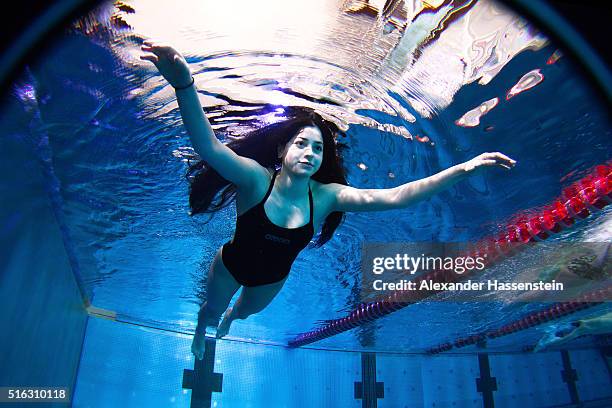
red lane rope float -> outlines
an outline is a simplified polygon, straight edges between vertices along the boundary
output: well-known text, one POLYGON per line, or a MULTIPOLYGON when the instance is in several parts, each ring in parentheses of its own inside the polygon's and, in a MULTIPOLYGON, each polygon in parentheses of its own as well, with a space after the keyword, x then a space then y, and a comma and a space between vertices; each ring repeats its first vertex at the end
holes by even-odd
POLYGON ((578 311, 593 307, 601 304, 612 295, 612 286, 608 286, 582 295, 571 301, 558 303, 538 311, 533 312, 513 322, 504 325, 496 329, 491 330, 456 339, 452 342, 446 342, 425 351, 429 354, 437 354, 455 348, 465 347, 486 340, 487 338, 492 339, 508 335, 551 321, 555 320, 578 311))
MULTIPOLYGON (((516 254, 523 244, 545 240, 566 228, 572 227, 576 221, 582 219, 612 203, 612 160, 605 164, 596 166, 591 173, 564 190, 562 196, 536 214, 522 217, 506 226, 505 232, 496 237, 483 240, 474 245, 468 254, 474 257, 486 255, 488 266, 500 260, 516 254)), ((379 300, 361 304, 346 317, 329 321, 322 327, 312 331, 300 334, 288 343, 289 347, 297 347, 315 342, 330 337, 379 318, 436 294, 442 290, 431 290, 405 293, 397 291, 379 300)), ((460 275, 450 271, 433 271, 415 278, 416 285, 420 285, 420 280, 432 280, 436 282, 454 282, 470 277, 470 272, 460 275)), ((447 344, 446 348, 452 348, 452 344, 447 344)))

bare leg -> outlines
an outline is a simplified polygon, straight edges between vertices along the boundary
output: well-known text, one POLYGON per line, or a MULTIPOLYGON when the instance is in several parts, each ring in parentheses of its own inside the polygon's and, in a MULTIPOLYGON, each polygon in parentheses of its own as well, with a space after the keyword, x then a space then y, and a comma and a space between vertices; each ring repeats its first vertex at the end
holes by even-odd
POLYGON ((220 316, 226 309, 233 296, 241 285, 236 281, 226 268, 221 259, 222 248, 218 250, 207 276, 207 294, 208 299, 202 306, 198 314, 198 322, 191 349, 193 354, 200 360, 203 358, 205 341, 205 332, 207 326, 217 326, 220 316))
POLYGON ((269 305, 274 298, 279 292, 283 286, 287 278, 279 282, 271 284, 254 287, 243 287, 239 298, 233 306, 227 310, 222 321, 217 329, 217 339, 225 336, 229 331, 232 322, 236 319, 245 319, 251 315, 259 312, 269 305))

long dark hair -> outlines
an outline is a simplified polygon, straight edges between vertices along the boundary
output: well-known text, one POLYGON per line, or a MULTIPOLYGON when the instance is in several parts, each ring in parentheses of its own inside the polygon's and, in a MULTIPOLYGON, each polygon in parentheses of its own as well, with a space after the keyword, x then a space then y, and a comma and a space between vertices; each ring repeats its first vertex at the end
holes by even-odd
MULTIPOLYGON (((341 154, 345 146, 337 141, 338 137, 343 134, 333 122, 324 119, 312 109, 303 107, 290 107, 285 110, 286 120, 260 128, 227 143, 228 147, 241 156, 253 159, 266 168, 272 168, 280 166, 283 158, 278 158, 277 149, 279 145, 283 147, 302 129, 306 127, 316 126, 321 132, 323 137, 323 158, 321 166, 311 178, 321 183, 337 183, 347 185, 346 177, 341 154)), ((227 206, 236 198, 236 186, 225 179, 204 161, 201 160, 189 166, 186 177, 189 181, 189 202, 192 216, 199 213, 213 213, 227 206)), ((314 247, 319 247, 332 238, 334 232, 343 220, 345 214, 341 212, 332 212, 325 219, 320 235, 314 243, 314 247)))

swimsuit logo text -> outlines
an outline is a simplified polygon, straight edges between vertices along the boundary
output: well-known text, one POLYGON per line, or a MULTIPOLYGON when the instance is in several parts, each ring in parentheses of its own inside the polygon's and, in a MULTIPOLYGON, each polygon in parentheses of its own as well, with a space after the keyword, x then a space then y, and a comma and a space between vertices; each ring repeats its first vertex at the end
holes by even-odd
POLYGON ((266 234, 264 237, 265 239, 279 243, 285 244, 288 245, 292 242, 288 239, 280 237, 270 234, 266 234))

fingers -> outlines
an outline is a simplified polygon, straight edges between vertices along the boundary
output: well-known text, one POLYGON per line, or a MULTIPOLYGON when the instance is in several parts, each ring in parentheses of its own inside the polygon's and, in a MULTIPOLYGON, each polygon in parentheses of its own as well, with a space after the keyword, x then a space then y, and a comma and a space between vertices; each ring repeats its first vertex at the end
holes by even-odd
POLYGON ((141 46, 141 50, 147 52, 154 54, 157 54, 159 51, 159 47, 153 44, 144 44, 142 45, 141 46))
POLYGON ((145 53, 139 57, 141 58, 139 59, 149 61, 155 64, 155 63, 159 62, 159 57, 155 54, 155 50, 153 46, 153 42, 149 40, 145 40, 141 46, 141 50, 145 53))
POLYGON ((488 152, 481 155, 484 157, 488 159, 493 159, 508 162, 515 162, 514 160, 507 156, 499 152, 488 152))
POLYGON ((517 162, 511 158, 499 152, 492 153, 484 153, 482 156, 484 164, 491 165, 497 165, 506 169, 510 169, 515 166, 517 162), (493 163, 490 162, 493 161, 493 163))
POLYGON ((141 48, 151 50, 155 52, 156 51, 167 52, 172 51, 172 47, 169 44, 165 43, 156 42, 151 40, 146 40, 141 44, 141 48))
POLYGON ((154 41, 144 41, 142 45, 141 46, 141 50, 146 51, 157 54, 157 53, 163 49, 163 47, 158 44, 153 42, 154 41))
POLYGON ((152 54, 145 54, 140 56, 140 59, 149 61, 155 64, 155 63, 159 62, 159 59, 156 55, 152 54))
POLYGON ((497 164, 496 160, 490 159, 482 159, 481 162, 483 165, 492 166, 497 164))
POLYGON ((144 46, 155 48, 168 48, 169 46, 170 45, 166 44, 151 40, 144 40, 142 44, 144 46))
POLYGON ((516 161, 509 157, 501 153, 497 153, 497 157, 503 161, 504 163, 505 164, 510 166, 511 167, 515 165, 516 163, 516 161))

